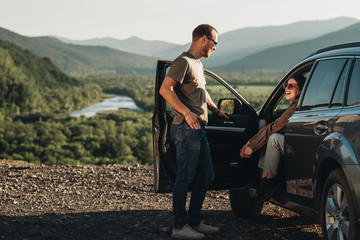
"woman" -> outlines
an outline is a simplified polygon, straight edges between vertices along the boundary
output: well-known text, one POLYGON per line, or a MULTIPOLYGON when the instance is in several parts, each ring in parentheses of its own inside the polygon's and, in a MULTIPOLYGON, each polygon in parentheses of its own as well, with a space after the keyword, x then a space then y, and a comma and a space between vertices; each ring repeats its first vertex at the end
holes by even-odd
POLYGON ((260 157, 258 167, 262 169, 260 187, 258 190, 258 201, 265 201, 272 197, 274 193, 281 188, 281 183, 275 179, 282 157, 284 154, 284 137, 283 133, 288 120, 296 110, 298 99, 305 81, 306 79, 300 75, 290 78, 283 86, 285 90, 286 98, 290 103, 290 104, 286 111, 277 119, 263 128, 244 145, 240 152, 240 156, 244 158, 249 158, 252 154, 260 149, 266 144, 266 150, 264 155, 260 157))

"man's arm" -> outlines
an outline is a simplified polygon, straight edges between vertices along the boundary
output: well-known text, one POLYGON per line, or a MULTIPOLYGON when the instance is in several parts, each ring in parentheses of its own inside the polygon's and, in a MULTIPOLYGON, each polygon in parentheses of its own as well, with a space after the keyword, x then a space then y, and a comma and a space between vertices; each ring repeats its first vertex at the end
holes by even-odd
POLYGON ((171 106, 185 117, 185 121, 188 123, 191 128, 196 129, 200 129, 200 125, 199 121, 200 117, 196 114, 190 111, 179 99, 174 91, 174 87, 178 84, 178 82, 172 78, 168 76, 166 76, 162 84, 160 89, 160 93, 171 106))

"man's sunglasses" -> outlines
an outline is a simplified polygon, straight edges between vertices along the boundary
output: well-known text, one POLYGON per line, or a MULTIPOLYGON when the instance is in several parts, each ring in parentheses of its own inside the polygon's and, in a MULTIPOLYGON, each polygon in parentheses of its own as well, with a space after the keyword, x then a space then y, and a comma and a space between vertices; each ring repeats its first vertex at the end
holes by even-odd
POLYGON ((207 38, 213 42, 214 46, 218 45, 217 44, 217 42, 210 37, 208 36, 206 36, 207 38))
POLYGON ((283 89, 287 88, 286 87, 290 90, 296 86, 294 85, 299 85, 297 84, 285 82, 283 85, 283 89))

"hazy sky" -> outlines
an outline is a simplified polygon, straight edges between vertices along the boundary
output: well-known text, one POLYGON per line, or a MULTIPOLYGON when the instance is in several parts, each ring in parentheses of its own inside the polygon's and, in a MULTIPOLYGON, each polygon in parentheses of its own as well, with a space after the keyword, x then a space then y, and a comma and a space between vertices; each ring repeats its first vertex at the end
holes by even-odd
POLYGON ((191 41, 191 33, 194 27, 202 23, 208 23, 217 28, 220 34, 226 32, 240 28, 252 26, 281 25, 304 20, 324 20, 344 16, 360 19, 360 0, 230 0, 126 0, 0 0, 0 26, 25 36, 37 36, 52 35, 77 40, 104 37, 111 37, 119 39, 124 39, 135 36, 148 40, 161 40, 181 44, 191 41))

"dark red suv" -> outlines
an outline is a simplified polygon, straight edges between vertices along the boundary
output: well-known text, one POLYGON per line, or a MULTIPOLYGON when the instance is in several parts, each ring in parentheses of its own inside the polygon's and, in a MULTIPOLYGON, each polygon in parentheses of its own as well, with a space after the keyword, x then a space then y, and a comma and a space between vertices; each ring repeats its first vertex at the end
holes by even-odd
MULTIPOLYGON (((334 46, 315 52, 291 69, 278 84, 258 112, 237 92, 223 80, 212 72, 205 70, 208 85, 221 85, 215 88, 222 93, 221 98, 213 100, 218 102, 218 106, 229 113, 228 120, 209 114, 209 124, 205 128, 207 133, 216 175, 212 189, 229 189, 232 209, 237 216, 254 216, 260 213, 263 203, 254 201, 249 195, 259 180, 259 171, 257 166, 258 154, 253 155, 251 159, 240 159, 239 150, 260 128, 273 121, 286 109, 282 84, 295 75, 301 74, 307 79, 299 100, 296 113, 289 119, 285 132, 285 154, 279 178, 286 184, 286 189, 273 197, 270 201, 276 204, 312 217, 321 222, 325 239, 360 239, 360 87, 360 42, 334 46)), ((171 192, 176 173, 176 165, 174 147, 169 137, 169 129, 172 119, 169 106, 159 93, 159 89, 171 62, 158 61, 155 93, 155 110, 153 118, 154 163, 155 171, 155 192, 171 192)))

